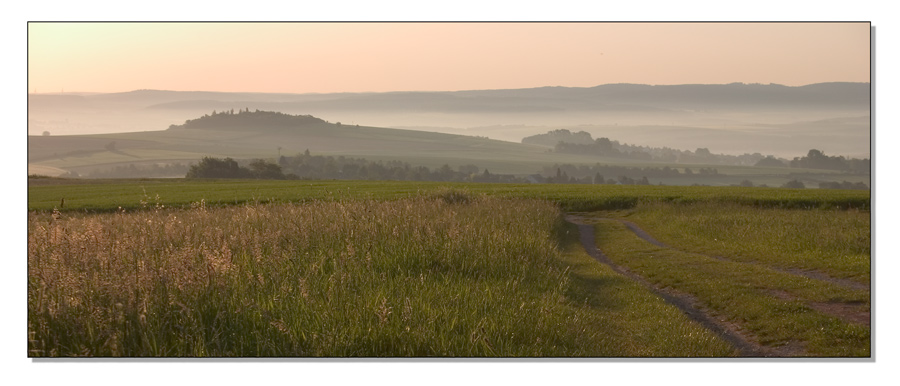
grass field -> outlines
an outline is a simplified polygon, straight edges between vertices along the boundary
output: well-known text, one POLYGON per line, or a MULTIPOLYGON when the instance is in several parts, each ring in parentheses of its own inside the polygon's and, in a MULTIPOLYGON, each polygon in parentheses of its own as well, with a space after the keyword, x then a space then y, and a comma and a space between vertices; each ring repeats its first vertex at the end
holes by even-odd
POLYGON ((727 257, 744 262, 755 262, 785 269, 814 270, 821 271, 835 277, 852 279, 861 283, 870 282, 871 229, 871 212, 855 210, 829 211, 823 210, 803 211, 774 208, 761 209, 738 205, 713 204, 704 201, 689 205, 674 205, 654 204, 642 205, 638 210, 622 211, 603 214, 609 217, 621 217, 638 223, 662 242, 687 250, 727 257))
POLYGON ((120 209, 137 209, 150 204, 158 204, 170 207, 187 207, 202 200, 209 206, 230 205, 252 202, 295 202, 367 198, 379 200, 389 200, 414 196, 449 187, 464 189, 476 194, 482 193, 504 198, 530 198, 546 200, 559 204, 564 211, 579 211, 632 208, 639 203, 662 202, 682 203, 708 201, 718 203, 731 203, 761 207, 798 208, 853 208, 868 210, 870 206, 869 191, 765 188, 598 185, 526 184, 497 184, 387 181, 271 181, 249 180, 195 180, 173 179, 115 180, 50 179, 29 179, 28 210, 50 211, 55 208, 65 211, 114 211, 120 209))
POLYGON ((739 355, 734 347, 637 282, 592 259, 578 242, 575 226, 562 221, 562 212, 578 211, 593 221, 598 247, 615 262, 657 286, 690 294, 714 317, 736 326, 760 345, 783 351, 783 356, 864 357, 872 355, 869 325, 845 316, 869 314, 870 291, 794 274, 790 270, 813 271, 865 284, 871 274, 869 191, 782 189, 768 188, 475 184, 320 181, 69 180, 29 178, 29 356, 290 356, 723 357, 739 355), (617 219, 633 221, 671 247, 658 247, 637 237, 617 219))
MULTIPOLYGON (((616 263, 625 266, 659 286, 691 294, 715 315, 738 326, 763 346, 785 348, 796 355, 827 357, 832 356, 870 356, 871 350, 869 323, 842 318, 843 314, 823 312, 823 308, 831 305, 850 310, 853 315, 868 315, 870 307, 870 290, 853 289, 771 269, 765 265, 749 264, 738 261, 725 261, 701 254, 661 248, 640 239, 623 225, 612 220, 600 220, 596 226, 597 245, 616 263)), ((778 226, 783 232, 791 228, 778 226)), ((803 232, 790 233, 797 236, 803 232)))
POLYGON ((592 261, 577 245, 553 204, 531 200, 500 200, 447 191, 436 195, 385 202, 365 200, 173 210, 165 209, 74 217, 34 213, 29 220, 29 356, 450 356, 554 357, 559 356, 636 356, 715 357, 735 354, 727 344, 642 288, 592 261))

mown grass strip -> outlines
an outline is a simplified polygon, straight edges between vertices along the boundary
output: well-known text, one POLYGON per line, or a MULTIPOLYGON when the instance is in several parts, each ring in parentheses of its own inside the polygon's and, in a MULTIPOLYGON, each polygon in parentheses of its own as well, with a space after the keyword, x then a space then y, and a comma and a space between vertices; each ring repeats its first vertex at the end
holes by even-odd
POLYGON ((812 210, 793 210, 773 208, 760 209, 741 205, 706 202, 684 205, 649 203, 627 211, 605 212, 600 216, 620 218, 638 222, 641 227, 666 244, 679 248, 738 261, 754 262, 789 270, 810 270, 823 273, 836 278, 852 279, 855 283, 868 284, 871 270, 871 214, 865 211, 824 209, 812 210))
POLYGON ((762 345, 773 347, 799 345, 797 354, 820 357, 865 357, 870 355, 870 331, 868 326, 848 322, 838 317, 824 314, 810 306, 807 302, 858 302, 868 305, 869 298, 868 291, 851 290, 835 285, 770 270, 757 265, 717 260, 703 255, 687 253, 655 246, 639 238, 622 224, 614 220, 601 220, 596 225, 596 244, 610 259, 659 286, 668 287, 693 295, 712 312, 742 327, 762 345), (779 291, 790 293, 790 298, 775 295, 779 291))

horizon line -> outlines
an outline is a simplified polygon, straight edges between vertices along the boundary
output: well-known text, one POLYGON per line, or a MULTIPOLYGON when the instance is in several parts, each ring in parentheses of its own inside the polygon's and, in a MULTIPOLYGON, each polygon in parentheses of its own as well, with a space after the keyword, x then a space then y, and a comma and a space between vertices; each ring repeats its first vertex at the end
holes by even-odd
POLYGON ((377 94, 400 93, 440 93, 482 91, 517 90, 526 90, 548 88, 561 88, 584 89, 615 85, 629 85, 659 87, 688 86, 725 86, 729 85, 768 86, 776 86, 796 88, 815 85, 843 83, 852 84, 871 84, 870 81, 863 82, 845 81, 825 81, 795 86, 791 86, 778 83, 742 82, 718 83, 692 83, 670 84, 656 84, 621 82, 617 83, 606 83, 593 86, 543 86, 512 88, 464 89, 460 90, 406 90, 384 91, 344 91, 322 92, 296 92, 254 91, 221 91, 199 90, 179 90, 144 88, 121 91, 104 92, 100 91, 82 91, 36 92, 28 92, 27 95, 54 95, 77 94, 121 94, 145 91, 160 92, 173 92, 194 93, 198 92, 215 93, 256 94, 291 94, 295 95, 316 94, 320 95, 329 94, 377 94))

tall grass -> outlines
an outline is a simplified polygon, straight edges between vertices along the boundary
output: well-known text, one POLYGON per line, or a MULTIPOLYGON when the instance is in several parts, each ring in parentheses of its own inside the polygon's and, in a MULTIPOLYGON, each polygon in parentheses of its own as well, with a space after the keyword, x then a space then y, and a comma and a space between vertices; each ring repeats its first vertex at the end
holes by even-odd
MULTIPOLYGON (((602 356, 654 351, 622 351, 612 342, 597 344, 605 338, 591 316, 595 310, 569 295, 572 291, 566 264, 560 260, 557 235, 563 222, 556 206, 535 200, 501 200, 448 191, 389 202, 358 200, 207 208, 202 202, 190 209, 176 210, 157 207, 142 211, 91 215, 31 213, 28 220, 28 308, 29 356, 188 356, 602 356)), ((718 341, 715 350, 691 351, 689 355, 721 355, 730 351, 718 341)))

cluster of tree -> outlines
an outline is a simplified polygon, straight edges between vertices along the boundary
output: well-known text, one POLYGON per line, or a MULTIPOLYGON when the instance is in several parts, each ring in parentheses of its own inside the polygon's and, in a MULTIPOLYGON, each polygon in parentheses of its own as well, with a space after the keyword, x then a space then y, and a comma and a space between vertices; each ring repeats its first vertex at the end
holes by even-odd
POLYGON ((756 162, 753 166, 762 167, 787 167, 788 165, 784 162, 770 155, 756 162))
POLYGON ((867 174, 871 172, 870 159, 847 158, 840 156, 827 156, 821 151, 813 149, 804 157, 795 157, 792 161, 776 158, 771 155, 765 156, 759 153, 736 155, 714 154, 707 148, 698 148, 694 151, 679 150, 666 147, 658 148, 621 143, 604 137, 593 139, 590 133, 583 131, 573 133, 566 129, 560 129, 524 138, 521 142, 549 146, 553 146, 556 153, 579 154, 628 159, 676 163, 692 163, 753 166, 806 168, 836 170, 862 174, 867 174))
POLYGON ((86 175, 90 178, 136 178, 155 177, 159 178, 183 176, 189 170, 189 166, 181 163, 175 163, 171 164, 164 164, 140 165, 130 164, 126 166, 117 166, 110 169, 98 170, 94 170, 86 175))
POLYGON ((840 182, 819 182, 819 188, 824 189, 841 189, 864 190, 868 190, 869 188, 865 183, 861 182, 853 183, 846 181, 840 182))
POLYGON ((220 159, 211 157, 204 157, 197 165, 191 165, 186 175, 186 178, 221 178, 226 179, 235 178, 258 179, 285 179, 289 178, 282 172, 281 166, 261 159, 252 160, 247 167, 240 166, 237 161, 231 158, 220 159))
POLYGON ((831 170, 845 171, 853 173, 868 174, 871 172, 870 159, 856 159, 854 158, 848 159, 842 156, 827 156, 822 151, 815 149, 811 149, 805 157, 796 157, 790 162, 790 166, 796 168, 826 169, 831 170))
POLYGON ((446 164, 440 167, 432 169, 424 166, 413 166, 408 163, 399 161, 369 161, 365 159, 340 156, 328 156, 312 155, 307 151, 292 157, 284 156, 279 157, 278 163, 289 176, 305 179, 341 179, 364 180, 392 180, 415 181, 502 182, 522 183, 528 181, 512 175, 498 174, 492 174, 486 169, 482 170, 474 165, 461 165, 455 169, 446 164))
POLYGON ((766 157, 759 153, 737 155, 713 154, 706 148, 699 148, 694 151, 679 150, 666 147, 659 148, 622 143, 604 137, 593 139, 590 133, 582 131, 573 133, 566 129, 557 129, 544 134, 540 134, 524 138, 521 142, 526 143, 553 146, 555 152, 571 154, 579 154, 628 159, 678 163, 697 163, 752 166, 766 157))
POLYGON ((649 179, 644 175, 638 179, 632 178, 624 175, 620 175, 616 178, 605 179, 603 175, 597 173, 593 176, 578 177, 570 176, 565 172, 558 168, 555 176, 544 177, 539 175, 533 177, 537 182, 542 183, 577 184, 611 184, 634 185, 650 185, 649 179))
POLYGON ((325 179, 431 181, 485 182, 525 183, 529 181, 512 175, 490 173, 487 169, 482 170, 474 165, 464 165, 454 169, 446 165, 433 169, 423 166, 413 166, 402 161, 374 162, 359 158, 324 156, 314 156, 307 151, 292 157, 280 156, 276 164, 259 159, 254 160, 246 166, 241 166, 239 162, 231 158, 219 159, 205 156, 198 165, 191 165, 185 178, 235 178, 258 179, 325 179))
POLYGON ((214 111, 199 118, 185 121, 184 125, 171 125, 168 129, 202 129, 235 130, 258 127, 275 128, 281 129, 324 125, 329 123, 310 115, 293 115, 277 112, 256 110, 252 112, 247 108, 236 113, 232 110, 221 112, 214 111))

